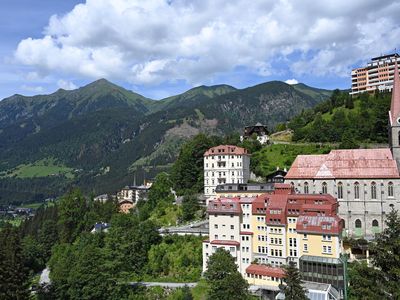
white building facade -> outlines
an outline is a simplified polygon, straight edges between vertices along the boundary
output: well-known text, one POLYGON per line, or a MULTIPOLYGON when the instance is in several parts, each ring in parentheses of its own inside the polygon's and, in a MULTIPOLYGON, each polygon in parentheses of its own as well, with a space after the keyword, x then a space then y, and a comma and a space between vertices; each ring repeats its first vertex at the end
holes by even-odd
POLYGON ((204 153, 204 193, 207 200, 216 198, 216 189, 217 185, 229 183, 247 183, 250 177, 250 155, 246 149, 240 147, 229 145, 222 145, 211 148, 204 153))

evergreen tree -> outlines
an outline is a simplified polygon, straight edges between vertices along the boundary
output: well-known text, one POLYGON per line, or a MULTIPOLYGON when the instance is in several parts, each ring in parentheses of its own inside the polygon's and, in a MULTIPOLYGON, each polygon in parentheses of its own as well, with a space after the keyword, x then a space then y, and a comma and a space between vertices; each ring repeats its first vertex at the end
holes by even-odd
POLYGON ((354 137, 354 136, 350 131, 346 131, 342 136, 341 142, 339 146, 340 149, 358 149, 359 147, 359 145, 355 142, 354 137))
POLYGON ((199 209, 199 205, 197 197, 193 195, 186 195, 183 197, 182 204, 182 217, 183 221, 189 221, 194 219, 196 215, 196 213, 199 209))
POLYGON ((237 270, 237 266, 233 258, 228 251, 219 247, 214 254, 210 256, 207 265, 207 270, 204 275, 209 285, 210 289, 208 296, 209 299, 223 300, 234 299, 232 300, 246 299, 249 297, 248 288, 248 283, 237 270))
POLYGON ((175 189, 180 196, 186 193, 196 193, 201 191, 204 183, 203 180, 203 156, 206 150, 219 144, 216 139, 207 136, 203 134, 199 134, 189 141, 184 144, 181 148, 179 155, 172 168, 172 172, 171 176, 175 189))
POLYGON ((59 210, 59 217, 58 224, 60 227, 60 242, 70 243, 74 241, 80 232, 84 231, 86 224, 86 220, 85 216, 88 208, 86 200, 79 190, 74 190, 68 194, 63 197, 60 203, 59 210))
POLYGON ((381 234, 377 235, 375 242, 371 249, 374 254, 372 258, 374 265, 380 269, 382 273, 383 285, 386 291, 391 295, 391 299, 400 299, 400 287, 398 283, 400 282, 400 217, 397 210, 392 209, 390 213, 387 216, 386 222, 386 227, 381 234))
POLYGON ((182 290, 182 294, 183 294, 182 300, 193 300, 193 297, 189 287, 186 285, 185 285, 182 290))
POLYGON ((381 299, 385 299, 385 294, 381 285, 381 281, 382 275, 380 270, 373 267, 369 267, 365 262, 354 262, 349 269, 350 284, 349 291, 349 299, 355 300, 356 299, 370 300, 381 299))
POLYGON ((23 300, 29 298, 28 279, 28 270, 24 265, 24 259, 23 257, 21 243, 18 231, 9 224, 0 230, 0 299, 9 300, 23 300))
POLYGON ((301 275, 299 271, 295 266, 293 262, 289 262, 289 265, 285 266, 285 275, 283 280, 284 284, 280 286, 280 287, 282 291, 285 295, 285 299, 288 300, 307 300, 306 291, 302 286, 301 284, 303 283, 301 279, 301 275))

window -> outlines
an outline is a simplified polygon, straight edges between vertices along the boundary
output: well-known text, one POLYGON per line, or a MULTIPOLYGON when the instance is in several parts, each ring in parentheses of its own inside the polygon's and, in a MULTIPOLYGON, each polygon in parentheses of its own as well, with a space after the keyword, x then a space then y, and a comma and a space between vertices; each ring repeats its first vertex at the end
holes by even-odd
POLYGON ((308 244, 304 244, 303 247, 304 252, 308 252, 308 244))
POLYGON ((376 187, 376 183, 374 182, 372 182, 371 185, 371 199, 377 199, 376 187))
POLYGON ((398 134, 398 144, 400 147, 400 131, 398 134))
POLYGON ((234 236, 232 234, 230 237, 231 240, 234 240, 234 236))
POLYGON ((355 228, 361 228, 362 226, 361 220, 359 219, 358 218, 355 222, 355 228))
POLYGON ((323 235, 323 241, 331 241, 331 235, 323 235))
POLYGON ((390 182, 388 184, 388 197, 394 197, 394 189, 393 184, 394 183, 390 182))
POLYGON ((305 182, 304 185, 304 194, 308 194, 309 193, 309 189, 308 182, 305 182))
POLYGON ((360 199, 359 188, 359 184, 360 183, 356 182, 354 184, 354 198, 356 199, 360 199))
POLYGON ((343 199, 343 186, 342 182, 339 182, 338 185, 337 189, 338 191, 337 190, 338 194, 338 199, 343 199))
POLYGON ((234 229, 234 225, 231 225, 230 228, 233 229, 234 229))
POLYGON ((230 247, 230 251, 231 253, 235 252, 235 247, 230 247))
POLYGON ((379 227, 379 224, 377 220, 376 219, 372 221, 372 226, 375 227, 379 227))
POLYGON ((324 182, 322 184, 322 192, 323 194, 327 194, 327 184, 328 183, 324 182))
POLYGON ((216 224, 214 224, 214 228, 217 229, 218 229, 218 225, 216 224))

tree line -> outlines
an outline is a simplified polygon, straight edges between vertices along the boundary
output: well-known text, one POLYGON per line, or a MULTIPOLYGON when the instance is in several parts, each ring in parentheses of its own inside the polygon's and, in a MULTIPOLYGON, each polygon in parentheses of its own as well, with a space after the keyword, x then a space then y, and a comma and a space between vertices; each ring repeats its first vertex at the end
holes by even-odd
POLYGON ((388 112, 390 108, 390 104, 391 94, 386 92, 377 92, 374 94, 369 94, 365 93, 354 99, 345 91, 335 90, 329 100, 322 102, 312 109, 304 110, 297 116, 292 119, 288 122, 287 126, 294 131, 293 137, 293 141, 325 142, 342 143, 341 148, 352 148, 363 142, 387 143, 388 139, 388 112))

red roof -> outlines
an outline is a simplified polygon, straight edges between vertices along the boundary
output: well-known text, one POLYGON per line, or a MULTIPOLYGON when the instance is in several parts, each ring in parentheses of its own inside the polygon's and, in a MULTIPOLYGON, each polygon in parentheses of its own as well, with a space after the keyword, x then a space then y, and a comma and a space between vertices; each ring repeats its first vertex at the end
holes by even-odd
POLYGON ((259 275, 273 277, 282 278, 285 276, 285 272, 283 269, 275 267, 271 267, 263 265, 250 264, 246 269, 246 273, 259 275))
POLYGON ((381 149, 364 149, 342 150, 332 150, 329 154, 323 155, 299 155, 296 159, 285 177, 286 180, 295 179, 323 179, 370 178, 399 178, 399 171, 396 162, 393 158, 391 151, 387 148, 381 149))
POLYGON ((343 221, 340 217, 336 216, 320 216, 300 215, 297 220, 296 227, 296 231, 300 233, 306 233, 329 234, 334 234, 338 235, 342 232, 344 225, 343 221))
POLYGON ((391 103, 391 107, 389 113, 389 117, 391 125, 395 124, 397 123, 397 119, 400 115, 400 81, 397 63, 397 59, 395 63, 394 76, 393 85, 391 103))
POLYGON ((221 155, 250 155, 247 149, 240 147, 232 145, 218 145, 220 146, 213 147, 207 150, 204 154, 204 156, 221 155))
POLYGON ((207 207, 207 213, 212 214, 220 214, 224 213, 229 214, 239 214, 242 212, 240 204, 240 198, 236 197, 234 198, 221 198, 213 200, 210 200, 210 201, 207 207))
POLYGON ((240 246, 240 243, 236 241, 232 240, 214 240, 210 242, 212 243, 211 244, 221 245, 225 245, 240 246))

